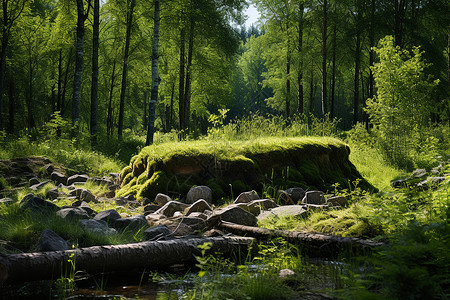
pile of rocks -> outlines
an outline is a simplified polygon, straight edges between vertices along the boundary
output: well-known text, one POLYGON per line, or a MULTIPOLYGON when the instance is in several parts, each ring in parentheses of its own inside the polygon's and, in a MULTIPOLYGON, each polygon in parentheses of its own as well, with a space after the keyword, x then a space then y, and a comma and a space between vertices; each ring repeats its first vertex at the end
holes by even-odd
POLYGON ((417 169, 413 171, 409 177, 395 180, 391 182, 391 186, 395 188, 405 188, 425 190, 432 189, 436 188, 450 176, 450 159, 445 162, 441 162, 438 166, 433 168, 429 170, 425 169, 417 169))

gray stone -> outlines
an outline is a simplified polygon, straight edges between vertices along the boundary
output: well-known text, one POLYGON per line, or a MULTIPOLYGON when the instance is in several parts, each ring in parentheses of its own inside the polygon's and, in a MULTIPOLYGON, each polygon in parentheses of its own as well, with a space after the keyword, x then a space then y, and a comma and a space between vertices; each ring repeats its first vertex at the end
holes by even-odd
POLYGON ((82 201, 89 202, 96 202, 96 198, 95 197, 91 192, 86 189, 82 188, 76 188, 72 190, 71 190, 68 195, 70 196, 74 196, 78 199, 82 201))
POLYGON ((79 208, 83 209, 90 217, 95 217, 96 213, 89 205, 87 202, 82 201, 79 205, 79 208))
POLYGON ((53 203, 34 196, 33 194, 27 194, 20 202, 20 206, 24 209, 29 209, 33 212, 42 212, 46 211, 55 212, 59 210, 60 208, 56 205, 53 203))
POLYGON ((188 206, 189 205, 176 201, 171 201, 167 203, 155 212, 155 214, 161 214, 167 217, 172 217, 176 211, 184 211, 188 206))
POLYGON ((113 199, 113 200, 115 204, 115 205, 120 206, 126 205, 128 201, 128 200, 123 197, 121 197, 117 198, 113 199))
POLYGON ((84 220, 80 220, 80 224, 85 230, 101 235, 113 235, 117 233, 116 229, 110 228, 108 227, 106 222, 102 220, 88 219, 82 219, 84 220))
POLYGON ((195 217, 188 216, 190 217, 182 217, 180 220, 180 222, 184 224, 189 226, 195 230, 201 230, 205 228, 206 228, 207 224, 204 219, 195 217))
POLYGON ((153 213, 162 207, 159 206, 154 204, 149 204, 145 206, 144 207, 144 213, 153 213))
POLYGON ((411 175, 412 178, 422 178, 426 176, 427 174, 427 173, 426 169, 417 169, 413 171, 411 175))
POLYGON ((89 178, 90 181, 98 185, 103 185, 110 186, 114 184, 114 183, 111 179, 104 177, 93 177, 89 178))
POLYGON ((303 205, 288 205, 284 206, 281 206, 262 213, 258 216, 258 220, 262 220, 266 219, 270 217, 276 217, 295 216, 299 216, 307 212, 306 207, 303 205))
POLYGON ((289 269, 284 269, 280 270, 278 275, 280 279, 281 278, 284 278, 293 277, 297 275, 295 272, 289 269))
POLYGON ((190 214, 189 213, 189 217, 191 217, 200 218, 206 221, 208 217, 206 214, 198 212, 194 212, 190 214))
POLYGON ((145 227, 149 226, 148 225, 148 223, 144 215, 136 215, 131 217, 125 218, 121 218, 113 221, 111 225, 112 225, 112 227, 118 230, 123 230, 128 228, 131 229, 137 229, 145 227))
POLYGON ((116 220, 121 218, 120 214, 115 210, 114 209, 110 209, 108 210, 102 211, 97 214, 94 218, 96 220, 102 220, 108 223, 111 223, 115 221, 116 220))
POLYGON ((31 190, 36 191, 43 188, 43 187, 49 183, 51 182, 48 180, 46 181, 44 181, 31 186, 30 187, 31 190))
POLYGON ((232 207, 228 207, 221 209, 216 210, 212 215, 208 217, 207 221, 209 226, 214 225, 220 220, 237 224, 242 225, 251 226, 255 226, 257 223, 257 218, 251 213, 239 207, 236 206, 232 207))
POLYGON ((141 202, 144 207, 152 203, 152 202, 149 198, 145 197, 143 198, 142 198, 141 202))
POLYGON ((30 179, 29 182, 29 186, 31 186, 39 184, 41 182, 37 179, 39 178, 34 177, 30 179))
POLYGON ((145 216, 145 217, 147 221, 150 226, 154 226, 158 224, 163 220, 167 219, 167 217, 161 214, 158 214, 152 213, 145 216))
POLYGON ((60 194, 58 188, 56 187, 52 187, 54 188, 49 189, 46 194, 46 198, 53 200, 57 199, 58 198, 60 194))
POLYGON ((69 249, 66 241, 52 230, 44 230, 41 234, 39 242, 39 252, 56 251, 64 251, 69 249))
POLYGON ((15 202, 14 201, 14 200, 10 198, 4 198, 0 199, 0 205, 4 204, 5 205, 9 205, 15 202))
POLYGON ((89 181, 89 176, 84 174, 75 174, 77 175, 70 176, 67 180, 67 185, 71 185, 75 183, 85 183, 88 179, 89 181))
POLYGON ((64 175, 58 172, 54 171, 55 172, 52 172, 50 177, 52 181, 56 182, 56 184, 61 184, 65 185, 67 182, 67 176, 64 175))
POLYGON ((254 200, 256 200, 260 199, 260 198, 256 191, 252 190, 253 191, 244 192, 239 195, 235 200, 233 203, 233 204, 244 203, 248 203, 254 200))
POLYGON ((162 206, 171 201, 173 201, 169 196, 161 193, 158 193, 156 196, 154 201, 156 205, 162 206))
POLYGON ((324 197, 324 193, 320 191, 307 191, 302 201, 302 204, 325 204, 326 202, 324 197))
POLYGON ((72 207, 68 208, 63 208, 56 212, 57 215, 64 219, 70 220, 85 219, 89 219, 89 216, 87 212, 81 208, 79 207, 72 207))
POLYGON ((333 196, 329 198, 328 197, 327 202, 328 204, 334 206, 339 206, 344 207, 348 206, 348 201, 346 197, 342 196, 333 196))
POLYGON ((399 180, 395 180, 391 181, 391 186, 394 188, 403 188, 407 187, 407 180, 403 179, 397 179, 399 180))
POLYGON ((279 191, 280 195, 280 202, 286 204, 296 204, 303 199, 305 195, 305 191, 302 188, 298 187, 293 187, 295 188, 290 188, 286 190, 281 190, 279 191))
POLYGON ((258 200, 254 200, 247 204, 250 206, 259 206, 261 210, 266 210, 274 208, 279 206, 272 200, 268 199, 262 199, 258 200))
POLYGON ((209 204, 213 203, 212 202, 212 191, 209 187, 205 186, 198 186, 191 188, 187 194, 186 199, 186 203, 191 204, 195 202, 200 199, 206 200, 205 201, 209 204))
POLYGON ((206 210, 212 210, 210 206, 205 200, 201 199, 199 199, 188 207, 185 212, 186 216, 188 216, 194 212, 198 212, 202 213, 206 210))
POLYGON ((172 238, 172 232, 167 226, 163 225, 159 225, 147 229, 144 231, 144 235, 146 240, 152 240, 172 238))
POLYGON ((260 215, 261 209, 258 205, 250 205, 247 203, 236 203, 238 204, 233 204, 227 207, 235 206, 239 207, 251 213, 256 216, 260 215))
POLYGON ((427 190, 429 187, 433 188, 438 186, 441 182, 445 181, 445 177, 428 177, 427 179, 417 184, 417 187, 427 190))

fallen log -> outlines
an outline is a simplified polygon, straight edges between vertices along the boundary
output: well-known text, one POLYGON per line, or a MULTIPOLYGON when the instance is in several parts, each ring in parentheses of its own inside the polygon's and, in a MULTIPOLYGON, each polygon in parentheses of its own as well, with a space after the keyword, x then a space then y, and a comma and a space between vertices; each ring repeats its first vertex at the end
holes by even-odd
POLYGON ((367 239, 356 238, 352 237, 345 237, 329 235, 318 233, 299 232, 283 230, 274 230, 256 227, 240 225, 228 222, 220 221, 217 226, 221 229, 227 232, 242 236, 246 236, 253 237, 259 240, 267 240, 278 237, 281 237, 285 239, 290 243, 300 247, 303 253, 312 257, 335 257, 346 251, 353 253, 357 251, 359 252, 372 249, 384 245, 384 243, 367 239))
POLYGON ((238 253, 247 253, 247 249, 253 242, 254 238, 236 237, 221 237, 178 239, 163 241, 149 241, 138 243, 119 245, 97 246, 64 251, 59 251, 16 254, 0 256, 0 286, 4 283, 16 283, 37 280, 56 279, 62 276, 68 277, 71 272, 84 271, 90 274, 94 274, 104 272, 121 271, 137 269, 155 270, 169 267, 175 264, 190 264, 195 263, 195 256, 201 256, 198 246, 207 243, 211 243, 211 247, 207 253, 222 253, 226 258, 238 253))

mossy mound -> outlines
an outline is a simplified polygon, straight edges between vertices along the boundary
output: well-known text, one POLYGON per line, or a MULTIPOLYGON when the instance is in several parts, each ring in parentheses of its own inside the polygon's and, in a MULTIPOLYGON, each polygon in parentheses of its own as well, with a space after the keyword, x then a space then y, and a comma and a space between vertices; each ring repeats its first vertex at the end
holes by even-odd
POLYGON ((340 187, 347 188, 352 182, 359 181, 359 187, 366 189, 374 189, 366 180, 364 180, 349 159, 350 149, 346 144, 336 139, 323 137, 309 138, 262 138, 251 141, 196 141, 169 143, 146 147, 137 155, 132 158, 129 165, 123 169, 120 175, 122 186, 117 195, 124 196, 131 194, 136 194, 138 198, 146 197, 153 200, 157 193, 163 193, 184 196, 193 185, 210 185, 216 197, 222 197, 252 189, 262 192, 263 186, 273 186, 277 188, 286 188, 295 186, 318 189, 325 191, 334 189, 333 185, 338 183, 340 187))

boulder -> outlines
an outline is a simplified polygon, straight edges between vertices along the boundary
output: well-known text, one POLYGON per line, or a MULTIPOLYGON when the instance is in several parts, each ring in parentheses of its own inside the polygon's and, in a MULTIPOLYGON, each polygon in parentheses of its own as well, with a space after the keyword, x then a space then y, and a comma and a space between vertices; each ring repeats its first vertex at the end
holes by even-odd
POLYGON ((171 201, 173 201, 170 196, 160 193, 159 192, 156 196, 154 201, 156 205, 162 206, 171 201))
POLYGON ((96 234, 103 235, 112 235, 117 233, 116 229, 110 228, 108 227, 106 222, 102 220, 88 219, 82 219, 84 220, 80 220, 80 225, 87 231, 92 232, 96 234))
POLYGON ((67 208, 63 208, 56 212, 57 215, 64 219, 70 220, 85 219, 89 219, 89 216, 87 212, 81 208, 79 207, 71 207, 67 208))
POLYGON ((256 216, 258 216, 261 212, 261 208, 257 205, 250 205, 247 203, 240 203, 236 204, 232 204, 233 206, 237 206, 251 213, 256 216))
POLYGON ((82 201, 89 202, 95 202, 96 198, 95 197, 89 190, 82 188, 76 188, 72 190, 71 190, 68 195, 70 196, 74 196, 78 199, 82 201))
POLYGON ((191 217, 200 218, 206 221, 208 217, 206 214, 198 212, 194 212, 192 213, 191 213, 187 216, 191 217))
POLYGON ((191 188, 187 194, 186 199, 186 203, 191 204, 195 202, 200 199, 206 200, 205 201, 209 204, 213 203, 212 202, 212 191, 209 187, 205 186, 198 186, 191 188))
POLYGON ((56 251, 64 251, 69 249, 66 241, 52 230, 44 230, 41 234, 39 242, 39 252, 56 251))
POLYGON ((242 225, 251 226, 255 226, 257 223, 257 218, 251 213, 237 206, 231 206, 221 209, 215 210, 212 215, 208 217, 207 221, 209 226, 212 226, 218 223, 220 220, 237 224, 242 225))
POLYGON ((308 191, 303 198, 302 203, 303 204, 319 204, 317 205, 325 204, 326 202, 324 197, 324 193, 320 191, 308 191))
POLYGON ((39 184, 41 182, 37 179, 39 178, 34 177, 30 179, 29 180, 29 184, 30 188, 31 186, 39 184))
POLYGON ((153 226, 157 225, 163 220, 167 219, 167 217, 161 214, 158 214, 152 213, 145 216, 145 217, 149 225, 149 226, 153 226))
POLYGON ((184 211, 188 206, 189 205, 176 201, 171 201, 167 203, 155 212, 155 214, 161 214, 167 217, 172 217, 176 211, 184 211))
POLYGON ((295 188, 290 188, 286 190, 281 190, 279 191, 280 195, 280 202, 284 204, 288 204, 293 205, 291 204, 296 204, 301 201, 304 197, 305 196, 305 192, 303 188, 297 187, 293 187, 295 188))
POLYGON ((239 195, 235 200, 233 203, 233 204, 244 203, 248 203, 254 200, 256 200, 260 199, 260 198, 256 191, 252 190, 253 191, 244 192, 239 195))
POLYGON ((426 176, 427 176, 427 172, 426 169, 417 169, 413 171, 411 175, 411 178, 422 178, 426 176))
POLYGON ((67 185, 71 185, 75 183, 85 183, 88 179, 89 181, 89 176, 84 174, 75 174, 77 175, 70 176, 67 180, 67 185))
POLYGON ((154 204, 149 204, 145 206, 144 207, 144 213, 148 214, 149 213, 153 213, 162 207, 159 206, 154 204))
POLYGON ((339 206, 344 207, 348 206, 348 201, 346 197, 342 196, 333 196, 327 199, 327 203, 332 206, 339 206))
POLYGON ((205 228, 206 228, 207 225, 204 219, 196 217, 190 217, 192 216, 187 217, 182 217, 179 222, 189 226, 195 230, 201 230, 205 228))
POLYGON ((50 177, 52 181, 56 182, 56 184, 61 184, 65 185, 67 182, 67 176, 64 175, 58 172, 54 171, 55 172, 52 172, 50 177))
POLYGON ((0 205, 5 204, 3 205, 8 205, 14 203, 14 200, 10 198, 3 198, 1 199, 0 200, 0 205))
POLYGON ((266 210, 274 208, 279 206, 272 200, 268 199, 261 199, 257 200, 254 200, 247 204, 250 206, 259 206, 261 210, 266 210))
POLYGON ((31 190, 36 191, 43 188, 43 187, 49 183, 51 182, 48 179, 47 181, 39 182, 38 183, 31 186, 30 187, 31 190))
POLYGON ((301 205, 288 205, 284 206, 281 206, 262 213, 258 216, 258 220, 261 221, 270 217, 276 217, 295 216, 299 216, 307 212, 307 210, 305 206, 301 205))
POLYGON ((212 209, 208 203, 204 200, 203 199, 199 199, 188 207, 185 212, 185 215, 188 216, 194 212, 198 212, 202 213, 206 210, 212 210, 212 209))
POLYGON ((58 188, 59 187, 54 187, 50 189, 49 189, 46 194, 46 198, 49 199, 54 200, 58 198, 60 194, 58 188))
POLYGON ((83 201, 79 204, 79 208, 83 209, 90 217, 95 217, 96 213, 89 205, 87 202, 83 201))
POLYGON ((165 225, 159 225, 146 229, 144 232, 145 239, 150 241, 160 239, 168 239, 172 238, 172 231, 165 225))
POLYGON ((397 179, 399 180, 395 180, 391 181, 391 186, 394 188, 403 188, 407 187, 407 184, 408 186, 407 180, 403 179, 397 179))
POLYGON ((102 220, 108 223, 112 223, 118 219, 122 218, 121 217, 119 213, 115 210, 114 209, 110 209, 108 210, 102 211, 97 214, 94 218, 96 220, 102 220))
POLYGON ((144 215, 136 215, 131 217, 125 218, 121 218, 113 221, 112 223, 112 227, 118 230, 123 230, 127 228, 133 229, 137 229, 148 226, 148 223, 144 215))
POLYGON ((42 212, 46 211, 55 212, 59 210, 60 208, 56 205, 53 203, 34 196, 33 194, 27 194, 20 202, 20 206, 24 209, 29 209, 33 212, 42 212))
POLYGON ((89 180, 98 185, 105 185, 110 186, 114 184, 113 180, 110 179, 105 177, 93 177, 89 178, 89 180))

